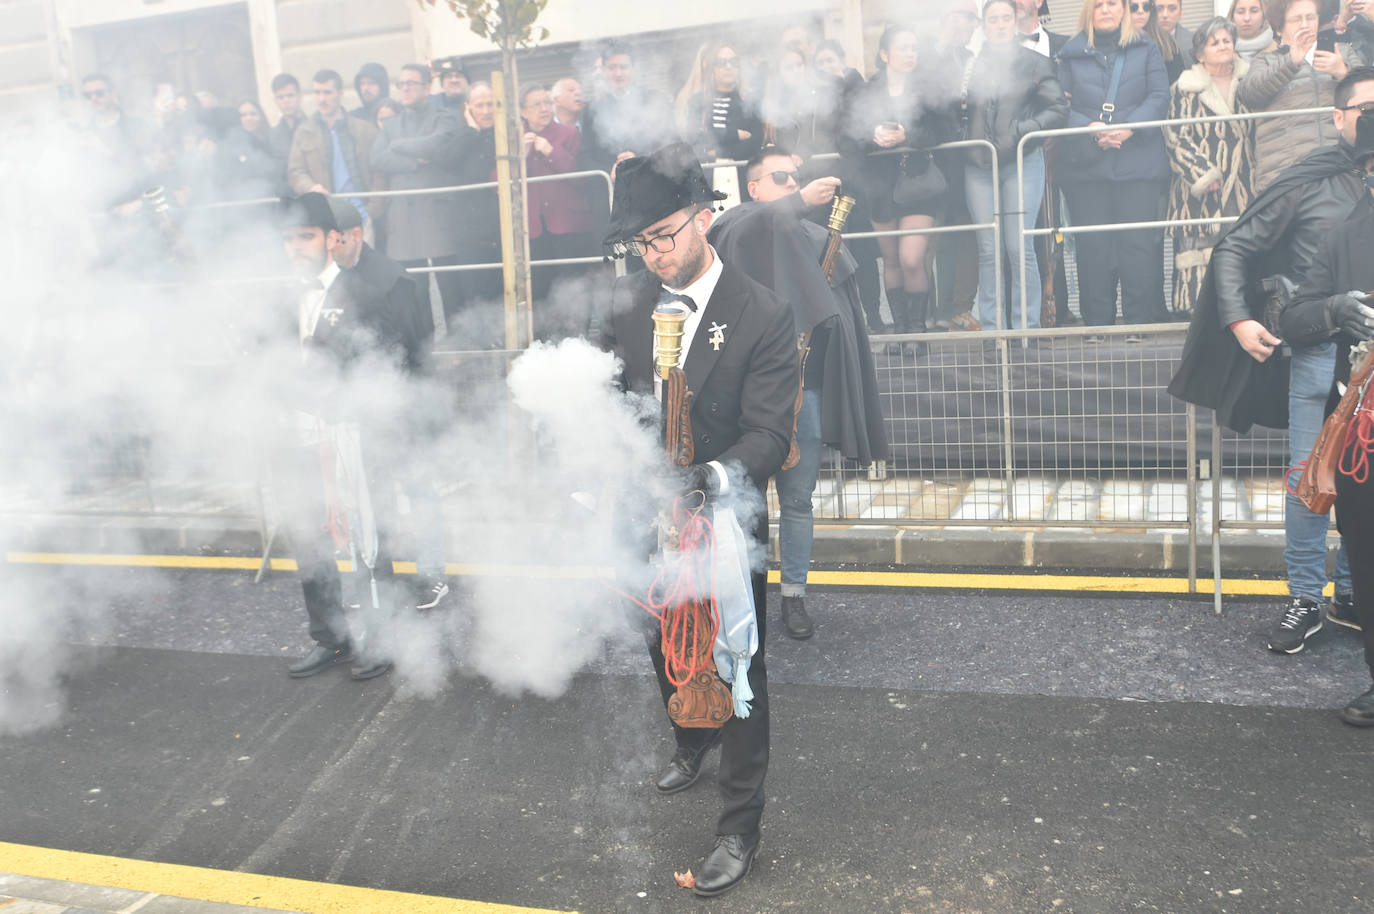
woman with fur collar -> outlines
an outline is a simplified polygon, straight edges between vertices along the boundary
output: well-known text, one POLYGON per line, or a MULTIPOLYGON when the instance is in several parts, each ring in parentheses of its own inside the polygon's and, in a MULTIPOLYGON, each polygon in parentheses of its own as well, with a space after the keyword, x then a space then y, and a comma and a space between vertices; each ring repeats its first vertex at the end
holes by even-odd
MULTIPOLYGON (((1250 201, 1252 164, 1251 121, 1181 124, 1164 130, 1173 177, 1168 210, 1168 219, 1193 219, 1240 215, 1250 201)), ((1215 16, 1196 31, 1193 37, 1193 53, 1198 62, 1182 73, 1172 90, 1168 117, 1178 119, 1236 114, 1247 110, 1237 100, 1237 86, 1250 65, 1236 53, 1237 27, 1225 18, 1215 16)), ((1224 224, 1179 226, 1173 230, 1175 260, 1172 310, 1177 313, 1191 313, 1202 283, 1212 248, 1224 224)))

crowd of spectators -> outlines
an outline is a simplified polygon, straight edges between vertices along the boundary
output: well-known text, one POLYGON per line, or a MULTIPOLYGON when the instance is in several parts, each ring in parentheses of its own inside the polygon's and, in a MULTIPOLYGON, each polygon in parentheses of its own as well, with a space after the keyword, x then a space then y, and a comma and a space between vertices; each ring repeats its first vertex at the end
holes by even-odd
MULTIPOLYGON (((1150 323, 1191 311, 1220 224, 1173 227, 1170 265, 1159 227, 1075 235, 1079 316, 1068 313, 1062 271, 1050 247, 1017 238, 1017 209, 1028 227, 1233 217, 1283 169, 1309 150, 1337 139, 1327 114, 1132 130, 1132 122, 1330 106, 1336 81, 1374 55, 1374 1, 1362 0, 1234 0, 1228 16, 1209 19, 1194 33, 1179 25, 1183 0, 1085 0, 1071 35, 1045 29, 1041 0, 945 0, 937 23, 887 25, 867 80, 839 44, 801 26, 785 29, 771 47, 725 38, 703 43, 675 97, 641 84, 633 47, 613 42, 601 49, 590 72, 519 88, 528 177, 613 170, 617 162, 681 138, 693 145, 720 189, 738 201, 745 179, 737 164, 773 143, 802 157, 802 179, 833 173, 858 201, 848 227, 852 232, 908 230, 1002 218, 1002 251, 994 250, 993 232, 890 235, 853 241, 864 308, 873 332, 1065 324, 1150 323), (1025 183, 1017 185, 1016 150, 1029 132, 1091 123, 1112 129, 1025 145, 1025 183), (952 296, 968 314, 933 307, 934 272, 954 275, 952 296), (991 142, 955 149, 927 150, 959 139, 991 142), (1001 296, 996 288, 996 258, 1003 257, 1001 296), (1166 305, 1165 274, 1171 265, 1174 285, 1166 305)), ((80 83, 111 209, 134 206, 144 189, 161 184, 183 205, 255 199, 315 191, 347 198, 359 209, 369 241, 409 268, 499 262, 498 200, 491 188, 439 195, 356 197, 351 194, 490 182, 495 176, 494 93, 455 57, 388 70, 379 63, 364 63, 350 82, 357 106, 346 109, 345 78, 335 70, 272 79, 275 123, 254 99, 224 101, 159 83, 145 118, 126 115, 111 79, 94 73, 80 83)), ((605 179, 583 178, 527 185, 527 228, 534 260, 595 260, 608 214, 605 179)), ((475 348, 500 345, 500 327, 470 318, 475 304, 500 299, 500 270, 436 271, 443 312, 475 348)), ((537 336, 584 333, 587 316, 555 307, 557 284, 596 267, 564 266, 534 269, 537 336)))

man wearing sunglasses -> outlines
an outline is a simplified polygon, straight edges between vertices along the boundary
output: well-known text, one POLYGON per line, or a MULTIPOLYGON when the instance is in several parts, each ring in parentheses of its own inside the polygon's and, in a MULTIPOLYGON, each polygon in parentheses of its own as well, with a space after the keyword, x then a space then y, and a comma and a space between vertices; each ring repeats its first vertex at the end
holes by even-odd
MULTIPOLYGON (((1340 137, 1336 144, 1317 148, 1280 174, 1247 208, 1214 247, 1178 370, 1169 386, 1171 395, 1217 411, 1217 422, 1242 434, 1253 424, 1289 430, 1290 468, 1307 459, 1319 434, 1335 366, 1335 344, 1295 345, 1281 337, 1276 315, 1290 297, 1290 292, 1308 273, 1326 237, 1365 199, 1361 143, 1367 140, 1356 129, 1362 113, 1374 113, 1374 67, 1353 68, 1335 87, 1334 125, 1340 137)), ((1294 654, 1322 627, 1329 515, 1313 513, 1290 492, 1285 506, 1285 553, 1290 595, 1285 611, 1269 633, 1267 648, 1277 653, 1294 654)), ((1351 593, 1351 566, 1342 548, 1336 563, 1333 598, 1327 606, 1327 618, 1337 624, 1358 629, 1351 593)))
POLYGON ((147 185, 140 181, 144 173, 143 154, 151 145, 150 129, 142 122, 128 117, 122 110, 109 77, 98 73, 91 73, 81 81, 82 95, 89 110, 89 128, 103 152, 104 164, 102 177, 111 193, 107 202, 111 205, 123 203, 140 195, 147 185))
MULTIPOLYGON (((750 503, 757 507, 751 531, 759 549, 767 545, 764 487, 786 458, 793 429, 799 373, 793 318, 785 302, 720 257, 706 239, 720 195, 712 189, 690 147, 680 142, 618 164, 607 244, 614 256, 641 256, 647 269, 615 280, 610 297, 610 311, 599 324, 599 343, 620 359, 624 388, 649 395, 654 388, 653 312, 660 302, 673 302, 687 310, 680 363, 693 396, 690 413, 695 463, 682 479, 682 493, 705 492, 709 498, 728 497, 739 512, 750 503)), ((723 808, 716 827, 715 846, 694 870, 697 895, 716 895, 733 887, 747 875, 758 849, 768 758, 769 705, 765 657, 765 575, 762 565, 751 574, 759 646, 749 665, 748 682, 755 696, 748 717, 733 716, 719 729, 673 727, 677 751, 655 781, 657 791, 666 795, 690 788, 699 777, 705 754, 720 743, 719 785, 723 808)), ((664 671, 664 657, 656 623, 648 636, 650 654, 665 705, 675 692, 664 671)), ((750 519, 741 515, 741 524, 749 531, 750 519)))
POLYGON ((712 226, 708 238, 726 261, 742 265, 749 276, 774 291, 791 306, 802 359, 803 380, 795 431, 796 459, 775 476, 780 508, 781 617, 787 636, 801 641, 812 637, 814 626, 803 602, 812 550, 814 520, 812 499, 820 468, 823 443, 829 443, 862 466, 887 456, 887 444, 872 355, 856 277, 857 263, 842 244, 831 278, 821 268, 829 240, 828 232, 807 218, 817 208, 832 202, 841 184, 836 177, 821 177, 800 186, 797 158, 778 146, 766 146, 747 165, 749 201, 727 211, 712 226))

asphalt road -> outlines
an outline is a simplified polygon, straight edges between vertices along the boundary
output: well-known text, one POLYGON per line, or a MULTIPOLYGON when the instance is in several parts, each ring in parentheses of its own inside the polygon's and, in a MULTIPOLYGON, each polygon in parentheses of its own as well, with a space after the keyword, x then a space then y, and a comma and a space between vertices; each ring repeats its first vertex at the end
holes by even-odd
POLYGON ((283 668, 308 647, 296 578, 281 574, 256 587, 244 573, 7 567, 7 587, 40 604, 62 643, 6 657, 32 684, 59 668, 61 720, 36 732, 0 737, 0 841, 582 912, 670 912, 715 907, 754 912, 1316 911, 1336 914, 1374 910, 1374 733, 1341 725, 1332 709, 1369 685, 1356 635, 1324 630, 1301 655, 1281 658, 1262 649, 1278 603, 1231 601, 1219 618, 1206 600, 873 590, 809 594, 818 633, 807 643, 769 633, 772 751, 762 853, 749 880, 719 901, 699 901, 671 879, 708 848, 715 818, 714 756, 695 789, 659 798, 648 783, 672 747, 637 633, 623 619, 541 618, 527 586, 497 581, 460 586, 436 616, 402 619, 398 670, 372 682, 354 683, 340 670, 293 682, 283 668), (530 648, 507 636, 515 625, 560 636, 530 648))

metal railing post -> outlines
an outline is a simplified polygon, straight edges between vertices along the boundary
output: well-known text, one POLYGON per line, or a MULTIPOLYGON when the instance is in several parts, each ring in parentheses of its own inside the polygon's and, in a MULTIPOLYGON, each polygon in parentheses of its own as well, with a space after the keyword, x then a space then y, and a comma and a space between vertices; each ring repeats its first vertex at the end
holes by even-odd
POLYGON ((1221 614, 1222 608, 1221 524, 1222 462, 1222 441, 1221 424, 1213 411, 1212 416, 1212 443, 1210 464, 1212 487, 1211 545, 1214 589, 1214 610, 1217 615, 1221 614))
POLYGON ((1194 404, 1188 403, 1185 410, 1186 458, 1187 462, 1186 481, 1187 488, 1186 511, 1188 522, 1188 564, 1189 594, 1197 594, 1197 560, 1198 556, 1197 521, 1197 496, 1198 470, 1197 463, 1196 408, 1194 404))

